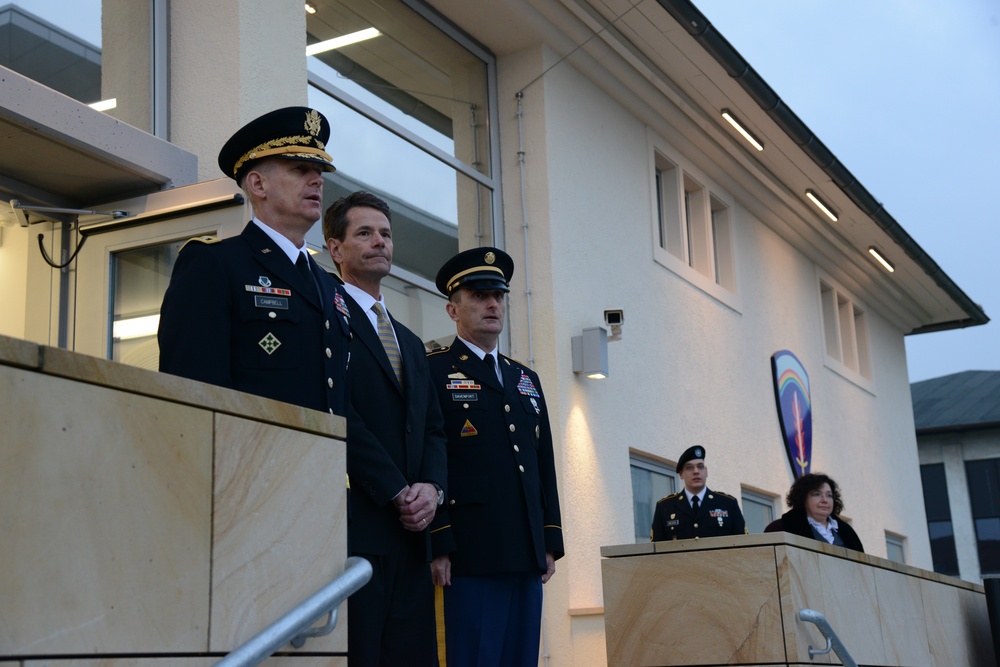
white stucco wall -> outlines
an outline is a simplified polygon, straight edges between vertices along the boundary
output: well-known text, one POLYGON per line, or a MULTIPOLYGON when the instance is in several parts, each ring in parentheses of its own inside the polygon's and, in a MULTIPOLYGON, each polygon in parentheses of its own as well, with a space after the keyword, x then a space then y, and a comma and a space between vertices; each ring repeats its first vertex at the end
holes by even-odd
MULTIPOLYGON (((842 486, 848 515, 870 554, 886 556, 885 530, 906 537, 907 563, 930 569, 931 561, 923 511, 921 490, 902 332, 870 308, 867 312, 873 370, 871 382, 855 382, 826 367, 817 266, 764 223, 754 218, 732 190, 738 293, 734 306, 723 304, 654 260, 648 127, 568 63, 558 65, 525 91, 523 128, 532 330, 527 327, 521 205, 516 156, 518 143, 513 92, 555 61, 553 54, 537 49, 501 59, 500 75, 507 245, 518 265, 510 300, 512 355, 528 362, 529 352, 543 380, 557 442, 566 557, 558 563, 558 575, 546 588, 551 664, 602 664, 590 648, 601 629, 595 618, 557 614, 602 606, 599 546, 633 542, 629 447, 674 460, 693 443, 708 449, 709 487, 740 497, 742 484, 783 496, 792 480, 775 413, 769 356, 781 349, 790 349, 801 359, 811 379, 814 421, 813 469, 831 474, 842 486), (624 309, 623 339, 609 344, 610 378, 591 382, 573 375, 570 340, 586 327, 602 325, 604 309, 624 309)), ((663 140, 685 146, 687 161, 704 165, 706 156, 690 154, 692 145, 678 128, 663 140)), ((727 183, 726 165, 709 165, 705 177, 727 183)), ((822 274, 838 280, 838 267, 822 266, 822 274)), ((865 294, 853 294, 861 306, 865 294)))

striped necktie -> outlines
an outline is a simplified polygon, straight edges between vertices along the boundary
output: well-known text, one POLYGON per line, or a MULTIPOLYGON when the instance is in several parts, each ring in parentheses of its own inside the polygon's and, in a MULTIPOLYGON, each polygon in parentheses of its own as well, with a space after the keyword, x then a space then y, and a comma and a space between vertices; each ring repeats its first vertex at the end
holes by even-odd
POLYGON ((388 317, 380 302, 375 302, 372 307, 377 316, 377 329, 379 338, 389 359, 390 363, 398 381, 402 385, 403 379, 401 359, 401 354, 388 317))

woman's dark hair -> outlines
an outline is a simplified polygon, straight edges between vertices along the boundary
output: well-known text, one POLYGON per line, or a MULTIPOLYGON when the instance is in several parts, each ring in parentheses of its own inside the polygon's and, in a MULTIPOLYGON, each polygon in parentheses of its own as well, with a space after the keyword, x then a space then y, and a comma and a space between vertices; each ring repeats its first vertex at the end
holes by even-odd
POLYGON ((833 515, 840 515, 843 510, 843 504, 839 488, 836 482, 826 474, 820 473, 809 473, 797 479, 793 484, 786 496, 786 503, 790 509, 805 509, 809 493, 819 488, 825 483, 829 485, 833 495, 833 515))

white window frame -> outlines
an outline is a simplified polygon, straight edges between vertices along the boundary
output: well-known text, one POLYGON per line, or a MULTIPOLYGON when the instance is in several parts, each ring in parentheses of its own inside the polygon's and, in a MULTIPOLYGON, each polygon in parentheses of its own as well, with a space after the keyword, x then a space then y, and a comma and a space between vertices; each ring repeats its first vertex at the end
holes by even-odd
POLYGON ((654 260, 696 288, 738 312, 741 308, 737 280, 735 200, 716 183, 686 159, 667 142, 650 130, 648 136, 650 187, 654 260))
POLYGON ((869 392, 874 393, 870 330, 868 319, 869 309, 840 283, 821 271, 817 271, 817 293, 819 297, 820 328, 822 333, 825 366, 869 392))

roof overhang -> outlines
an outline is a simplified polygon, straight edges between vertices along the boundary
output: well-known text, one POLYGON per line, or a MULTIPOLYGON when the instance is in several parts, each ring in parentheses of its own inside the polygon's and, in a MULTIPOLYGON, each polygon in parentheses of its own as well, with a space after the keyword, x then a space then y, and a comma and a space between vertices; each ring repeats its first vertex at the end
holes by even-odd
POLYGON ((141 130, 135 128, 4 67, 0 67, 0 140, 4 149, 0 152, 0 199, 18 198, 27 203, 47 206, 87 208, 106 202, 149 193, 175 186, 193 183, 197 180, 197 156, 141 130))
POLYGON ((735 187, 751 195, 739 200, 758 218, 823 269, 835 274, 910 334, 985 324, 989 319, 981 307, 970 299, 773 91, 689 0, 516 0, 495 4, 486 18, 482 6, 474 10, 461 0, 439 0, 434 6, 498 55, 513 53, 542 42, 622 103, 638 99, 649 104, 645 121, 655 128, 667 123, 683 130, 672 134, 725 168, 735 187), (721 119, 721 109, 729 108, 767 146, 762 153, 751 148, 721 119), (840 213, 837 223, 828 220, 805 199, 805 190, 814 189, 840 213), (890 276, 870 258, 867 249, 873 245, 889 256, 896 269, 890 276))

